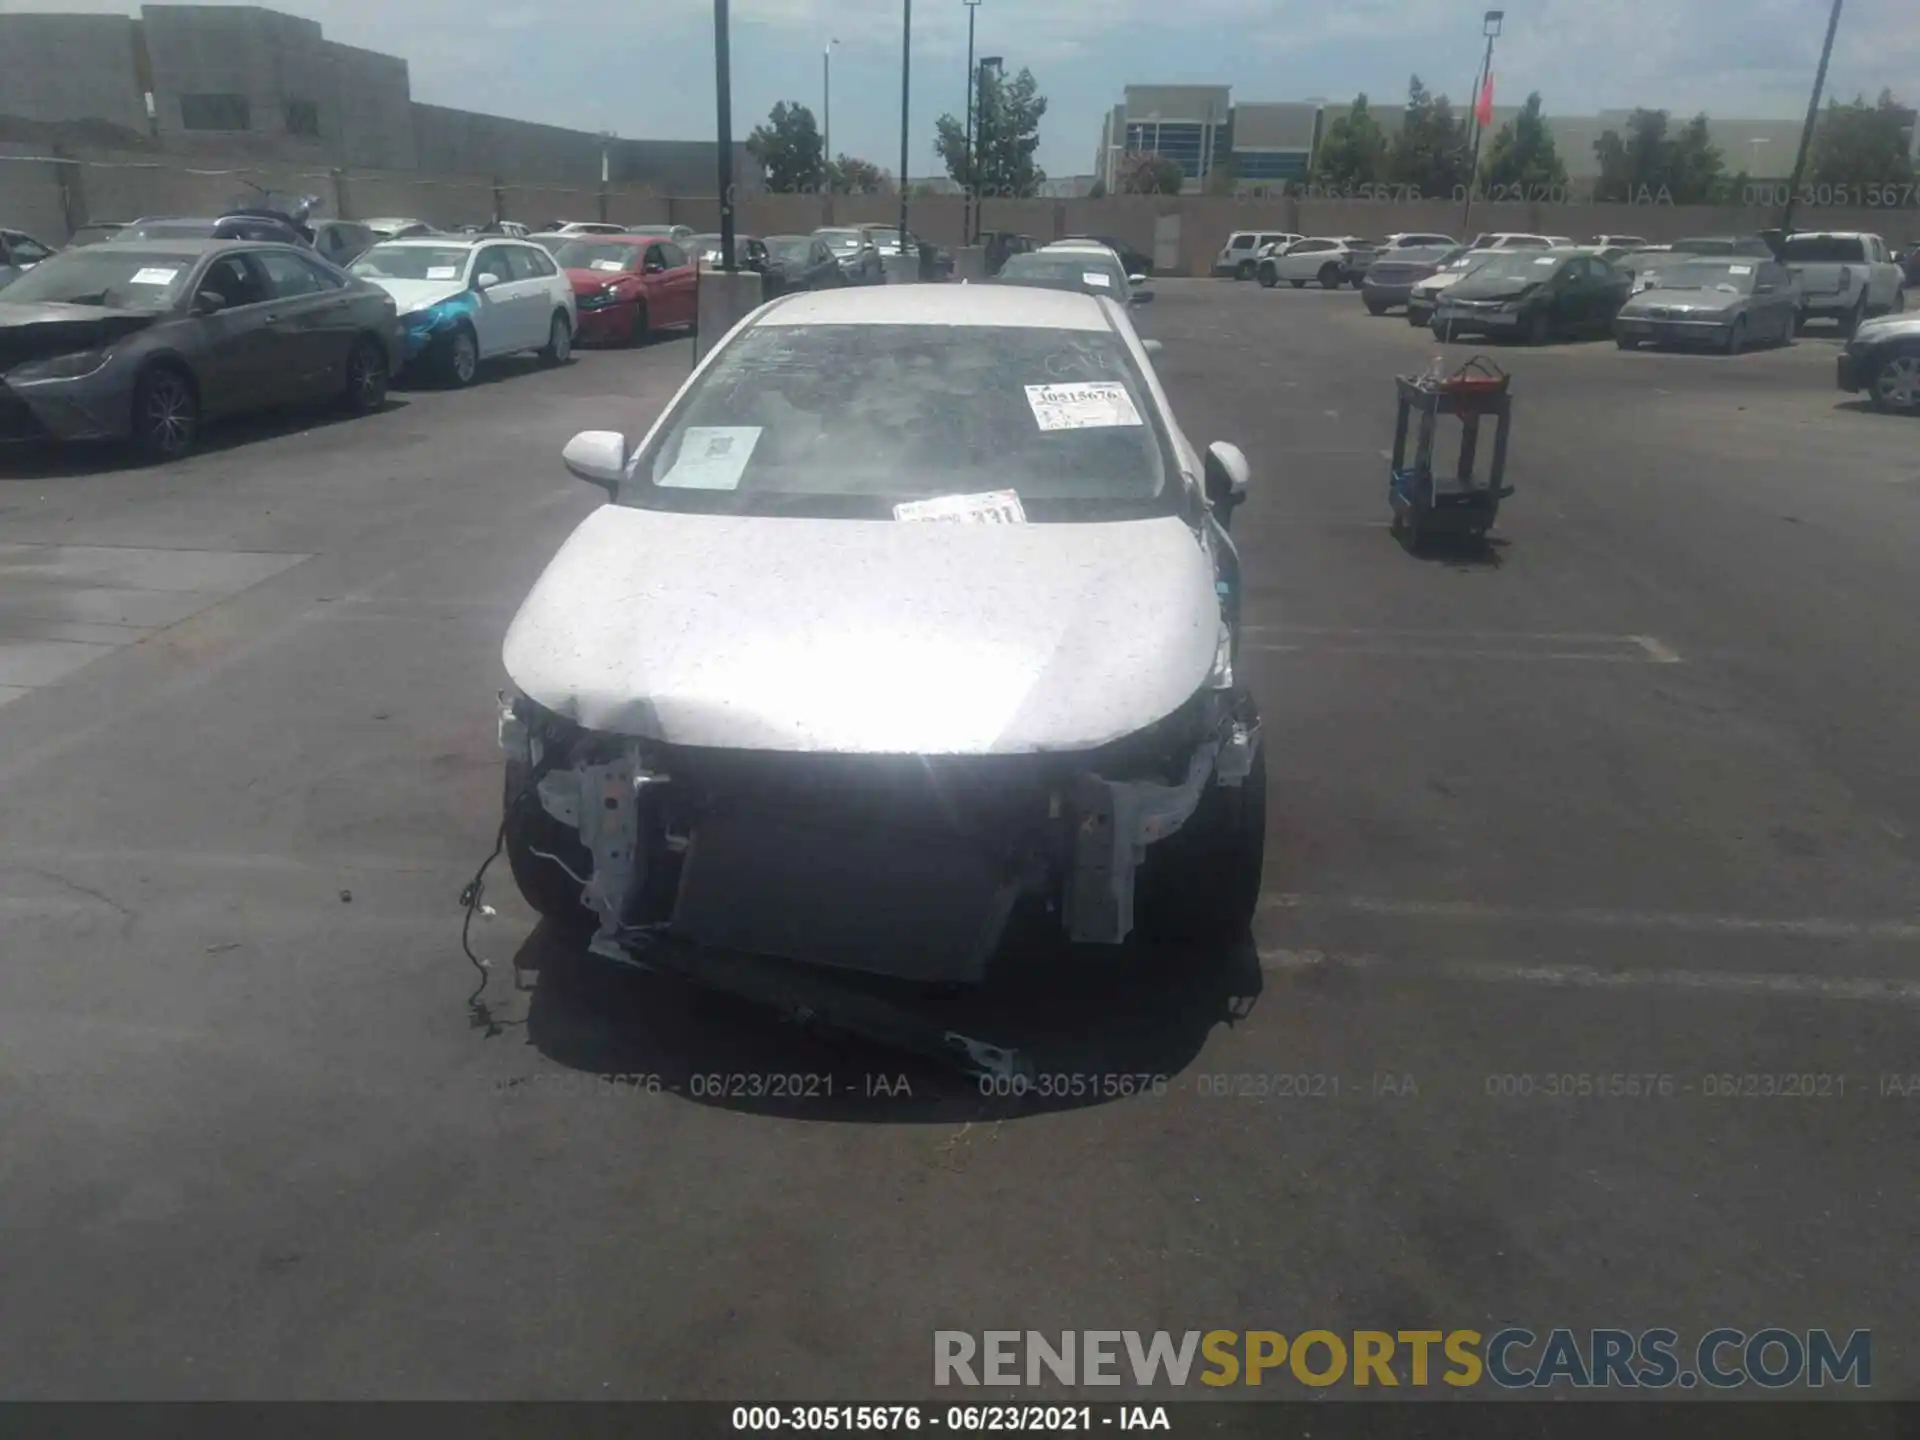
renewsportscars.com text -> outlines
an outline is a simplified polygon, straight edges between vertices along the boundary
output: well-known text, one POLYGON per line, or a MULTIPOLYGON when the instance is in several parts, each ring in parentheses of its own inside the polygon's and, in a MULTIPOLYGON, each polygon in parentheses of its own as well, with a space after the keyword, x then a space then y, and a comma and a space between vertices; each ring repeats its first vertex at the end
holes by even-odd
POLYGON ((1852 1386, 1872 1387, 1871 1331, 1853 1330, 1840 1337, 1827 1329, 1715 1328, 1686 1343, 1675 1329, 1532 1329, 1511 1326, 1488 1334, 1469 1329, 1336 1332, 1318 1328, 1289 1335, 1278 1331, 935 1331, 934 1382, 937 1387, 966 1386, 1245 1386, 1466 1387, 1660 1390, 1852 1386))

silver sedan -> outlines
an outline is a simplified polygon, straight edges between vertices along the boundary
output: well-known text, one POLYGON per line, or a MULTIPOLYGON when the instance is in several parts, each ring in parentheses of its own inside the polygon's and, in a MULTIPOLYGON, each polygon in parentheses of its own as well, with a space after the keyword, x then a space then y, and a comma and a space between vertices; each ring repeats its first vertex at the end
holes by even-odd
POLYGON ((1661 270, 1657 284, 1632 296, 1616 317, 1614 331, 1619 349, 1634 349, 1643 342, 1711 347, 1735 354, 1750 343, 1786 343, 1792 340, 1799 296, 1791 275, 1778 263, 1751 257, 1689 257, 1661 270))

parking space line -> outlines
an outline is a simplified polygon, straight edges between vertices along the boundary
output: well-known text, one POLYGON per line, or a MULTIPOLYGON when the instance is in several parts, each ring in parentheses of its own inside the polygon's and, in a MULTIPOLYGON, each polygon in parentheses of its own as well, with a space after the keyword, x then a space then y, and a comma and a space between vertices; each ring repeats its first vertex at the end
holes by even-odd
POLYGON ((1920 943, 1920 923, 1903 920, 1856 921, 1825 917, 1765 917, 1695 913, 1640 912, 1598 908, 1551 910, 1504 906, 1468 901, 1427 901, 1351 895, 1341 896, 1280 893, 1261 897, 1261 910, 1325 910, 1431 921, 1446 920, 1474 923, 1513 923, 1568 927, 1685 933, 1773 935, 1804 939, 1920 943))
POLYGON ((1246 626, 1244 634, 1277 637, 1249 642, 1247 649, 1272 653, 1292 653, 1310 649, 1313 653, 1410 658, 1578 661, 1607 663, 1678 664, 1682 658, 1665 643, 1648 636, 1550 632, 1517 632, 1410 630, 1296 626, 1246 626))
POLYGON ((1263 971, 1294 974, 1339 970, 1492 985, 1530 985, 1551 988, 1590 990, 1666 989, 1749 996, 1781 996, 1839 1001, 1878 1001, 1920 1005, 1920 982, 1893 978, 1779 973, 1684 970, 1603 970, 1593 966, 1551 963, 1512 965, 1477 962, 1442 962, 1427 964, 1388 961, 1375 955, 1338 955, 1316 950, 1260 949, 1259 954, 1263 971))

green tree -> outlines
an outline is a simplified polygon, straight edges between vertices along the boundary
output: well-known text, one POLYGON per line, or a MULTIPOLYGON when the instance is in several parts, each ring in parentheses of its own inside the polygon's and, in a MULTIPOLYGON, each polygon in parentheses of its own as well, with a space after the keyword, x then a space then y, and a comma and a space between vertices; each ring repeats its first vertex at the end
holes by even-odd
POLYGON ((1105 198, 1107 194, 1107 186, 1103 177, 1096 177, 1093 182, 1088 192, 1088 198, 1093 199, 1105 198))
POLYGON ((895 188, 890 176, 878 166, 868 161, 841 153, 829 168, 829 177, 833 194, 868 194, 891 193, 895 188))
POLYGON ((1713 145, 1707 116, 1703 113, 1693 116, 1674 138, 1669 158, 1671 176, 1670 183, 1675 204, 1710 204, 1721 193, 1725 179, 1725 168, 1721 151, 1713 145))
POLYGON ((1727 193, 1728 185, 1721 153, 1712 143, 1707 116, 1698 114, 1675 133, 1669 133, 1670 117, 1666 110, 1634 109, 1622 131, 1606 130, 1592 146, 1601 170, 1595 186, 1595 199, 1613 202, 1630 201, 1684 204, 1712 204, 1727 193))
POLYGON ((776 193, 792 193, 819 186, 824 160, 822 140, 813 112, 802 103, 781 101, 773 106, 768 121, 755 127, 745 143, 746 150, 760 164, 767 187, 776 193))
POLYGON ((1388 145, 1384 134, 1369 110, 1367 95, 1358 95, 1346 115, 1333 121, 1322 138, 1313 162, 1312 183, 1317 186, 1339 189, 1380 182, 1385 176, 1388 145))
POLYGON ((1541 112, 1542 100, 1539 92, 1530 93, 1520 112, 1495 132, 1482 160, 1481 183, 1490 188, 1522 187, 1530 198, 1534 192, 1566 187, 1567 174, 1541 112))
MULTIPOLYGON (((1035 164, 1039 124, 1048 107, 1029 68, 1008 79, 990 69, 981 72, 974 138, 978 156, 980 193, 995 197, 1032 197, 1046 180, 1045 172, 1035 164)), ((945 113, 937 119, 935 149, 950 177, 963 186, 970 185, 965 121, 945 113)))
POLYGON ((1206 192, 1213 195, 1232 195, 1238 192, 1240 181, 1238 166, 1230 155, 1214 163, 1207 177, 1206 192))
POLYGON ((1910 149, 1915 110, 1895 102, 1890 90, 1884 90, 1872 106, 1859 96, 1847 106, 1832 99, 1818 121, 1809 156, 1811 184, 1857 187, 1910 183, 1915 179, 1910 149))
POLYGON ((1462 120, 1455 116, 1447 96, 1432 96, 1416 74, 1411 77, 1407 103, 1400 129, 1388 145, 1386 178, 1394 184, 1416 189, 1424 198, 1451 198, 1456 188, 1466 185, 1468 170, 1468 133, 1462 120))
POLYGON ((1134 152, 1122 158, 1120 173, 1120 191, 1124 194, 1157 194, 1178 195, 1181 191, 1185 175, 1178 163, 1171 158, 1155 154, 1134 152))

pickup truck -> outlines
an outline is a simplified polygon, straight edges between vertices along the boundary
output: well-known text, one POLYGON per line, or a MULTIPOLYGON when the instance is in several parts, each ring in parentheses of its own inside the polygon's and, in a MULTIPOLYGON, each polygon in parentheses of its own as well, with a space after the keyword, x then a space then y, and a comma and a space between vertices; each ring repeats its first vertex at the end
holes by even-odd
POLYGON ((1905 309, 1905 276, 1879 235, 1851 232, 1798 232, 1783 239, 1780 258, 1794 277, 1800 293, 1798 329, 1814 319, 1837 320, 1843 334, 1852 335, 1865 320, 1905 309))

